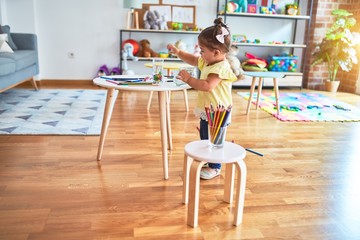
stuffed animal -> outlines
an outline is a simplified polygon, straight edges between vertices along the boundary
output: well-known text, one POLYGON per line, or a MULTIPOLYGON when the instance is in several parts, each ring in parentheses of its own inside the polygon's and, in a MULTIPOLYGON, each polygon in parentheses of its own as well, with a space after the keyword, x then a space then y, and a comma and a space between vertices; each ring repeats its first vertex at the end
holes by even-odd
POLYGON ((247 12, 248 4, 247 0, 233 0, 229 2, 227 6, 227 11, 232 12, 247 12))
POLYGON ((200 54, 201 50, 198 44, 195 44, 194 48, 194 52, 193 55, 197 57, 198 57, 202 54, 200 54))
POLYGON ((158 30, 159 28, 158 19, 159 21, 160 17, 159 13, 155 10, 156 11, 151 11, 147 10, 145 13, 143 18, 144 22, 144 29, 153 29, 158 30))
POLYGON ((159 57, 159 54, 154 51, 150 48, 150 42, 146 39, 144 39, 140 41, 140 50, 138 54, 139 57, 159 57))
POLYGON ((241 65, 240 61, 237 56, 237 55, 239 52, 239 50, 237 46, 235 45, 231 45, 230 50, 227 54, 226 57, 231 67, 231 68, 234 73, 238 78, 238 80, 240 80, 244 78, 244 72, 241 65))
POLYGON ((165 14, 163 15, 157 20, 158 26, 160 30, 168 30, 167 22, 166 20, 167 18, 165 14))

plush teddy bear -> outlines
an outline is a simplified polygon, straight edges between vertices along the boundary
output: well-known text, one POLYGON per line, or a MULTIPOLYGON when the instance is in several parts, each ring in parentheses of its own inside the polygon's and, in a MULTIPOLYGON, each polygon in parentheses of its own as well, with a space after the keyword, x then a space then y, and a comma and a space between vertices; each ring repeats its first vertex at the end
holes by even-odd
POLYGON ((146 39, 144 39, 140 41, 140 50, 138 54, 139 57, 159 57, 159 54, 154 51, 150 48, 150 42, 146 39))
POLYGON ((243 72, 244 73, 239 59, 238 59, 237 55, 239 51, 238 47, 235 45, 231 45, 229 52, 226 54, 226 58, 228 61, 234 73, 238 78, 238 80, 239 80, 244 78, 243 72))
POLYGON ((157 30, 159 29, 159 25, 158 22, 160 18, 160 14, 155 10, 156 11, 151 11, 147 10, 145 13, 143 18, 144 22, 144 29, 153 29, 157 30))

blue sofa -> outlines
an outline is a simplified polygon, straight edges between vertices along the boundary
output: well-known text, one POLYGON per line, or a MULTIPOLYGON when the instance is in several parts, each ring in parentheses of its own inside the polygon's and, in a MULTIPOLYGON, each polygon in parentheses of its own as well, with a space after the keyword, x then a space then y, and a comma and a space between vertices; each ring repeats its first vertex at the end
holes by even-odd
POLYGON ((11 38, 9 41, 9 46, 13 48, 14 53, 6 52, 0 52, 0 92, 2 92, 18 85, 26 81, 31 81, 35 89, 38 89, 35 81, 33 77, 39 73, 38 57, 37 38, 36 34, 22 33, 10 33, 10 27, 6 26, 1 26, 3 33, 9 33, 11 38))

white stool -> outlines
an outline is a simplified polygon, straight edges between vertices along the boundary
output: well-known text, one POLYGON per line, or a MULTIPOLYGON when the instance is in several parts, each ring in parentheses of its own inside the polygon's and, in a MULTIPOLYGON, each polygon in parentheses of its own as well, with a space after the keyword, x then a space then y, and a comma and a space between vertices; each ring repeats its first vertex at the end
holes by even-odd
POLYGON ((259 105, 262 88, 263 80, 265 78, 273 78, 273 80, 275 96, 277 111, 277 115, 281 114, 280 113, 279 98, 279 91, 277 79, 282 78, 286 75, 285 74, 281 72, 250 72, 244 71, 244 75, 253 77, 252 78, 252 82, 250 90, 250 94, 247 107, 246 116, 250 111, 250 107, 255 87, 257 77, 259 79, 258 86, 258 91, 256 105, 256 109, 257 109, 259 105))
POLYGON ((185 147, 184 165, 183 172, 183 203, 187 204, 189 199, 187 224, 193 227, 198 227, 198 221, 199 196, 200 180, 200 170, 205 163, 225 163, 226 167, 224 189, 224 201, 231 204, 233 199, 234 177, 235 166, 238 172, 235 210, 234 215, 234 225, 238 226, 242 221, 245 193, 246 179, 247 171, 245 163, 243 160, 246 155, 245 149, 239 145, 229 142, 225 142, 223 148, 215 149, 217 148, 209 148, 208 140, 201 140, 188 143, 185 147))

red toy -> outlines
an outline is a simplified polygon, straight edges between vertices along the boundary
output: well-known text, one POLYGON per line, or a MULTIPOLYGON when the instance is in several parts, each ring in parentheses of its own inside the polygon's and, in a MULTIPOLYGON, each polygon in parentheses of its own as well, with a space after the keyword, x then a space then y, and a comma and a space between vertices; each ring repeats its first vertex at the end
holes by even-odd
POLYGON ((128 40, 123 41, 122 45, 122 49, 124 49, 124 45, 127 43, 130 43, 133 47, 133 54, 134 56, 138 53, 140 49, 140 45, 139 44, 136 40, 132 39, 128 39, 128 40))

